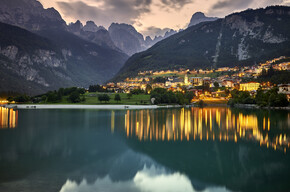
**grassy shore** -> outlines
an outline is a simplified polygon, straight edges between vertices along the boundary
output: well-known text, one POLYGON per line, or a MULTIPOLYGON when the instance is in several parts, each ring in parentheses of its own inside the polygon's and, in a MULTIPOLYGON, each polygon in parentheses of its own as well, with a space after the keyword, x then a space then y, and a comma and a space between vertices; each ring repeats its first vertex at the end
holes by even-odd
MULTIPOLYGON (((150 104, 150 95, 141 94, 139 95, 132 95, 131 99, 126 96, 128 95, 124 93, 120 93, 121 101, 116 101, 114 100, 115 96, 115 93, 105 93, 108 94, 110 97, 110 101, 108 102, 100 102, 98 99, 98 95, 101 94, 105 94, 103 93, 85 93, 84 96, 86 100, 75 104, 90 105, 146 105, 150 104)), ((68 97, 64 96, 61 102, 53 103, 49 103, 47 102, 45 103, 43 102, 39 104, 73 104, 68 101, 68 97)))

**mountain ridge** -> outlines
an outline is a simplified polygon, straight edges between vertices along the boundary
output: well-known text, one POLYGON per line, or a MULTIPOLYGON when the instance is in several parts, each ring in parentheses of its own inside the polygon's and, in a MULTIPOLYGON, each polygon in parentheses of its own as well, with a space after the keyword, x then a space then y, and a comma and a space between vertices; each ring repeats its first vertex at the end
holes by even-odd
POLYGON ((193 69, 194 68, 212 68, 237 65, 251 65, 264 60, 269 59, 283 55, 290 56, 290 36, 288 32, 290 24, 290 7, 284 6, 270 6, 270 7, 253 10, 248 10, 238 13, 234 13, 229 15, 223 19, 219 19, 215 21, 201 23, 191 27, 164 40, 159 42, 149 49, 143 52, 134 55, 128 59, 124 66, 112 80, 117 81, 122 80, 127 77, 136 76, 139 71, 154 70, 163 70, 185 68, 193 69))
POLYGON ((204 13, 202 12, 197 12, 193 14, 189 24, 188 27, 190 27, 198 24, 204 22, 214 21, 220 18, 216 17, 206 17, 204 13))

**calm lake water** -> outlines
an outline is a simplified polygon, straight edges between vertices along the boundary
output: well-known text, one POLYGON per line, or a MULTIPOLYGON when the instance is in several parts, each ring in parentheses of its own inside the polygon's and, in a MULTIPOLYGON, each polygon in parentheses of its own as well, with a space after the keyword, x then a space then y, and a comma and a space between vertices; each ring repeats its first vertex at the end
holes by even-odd
POLYGON ((290 112, 286 111, 250 110, 233 109, 225 108, 196 108, 145 110, 118 110, 114 111, 104 110, 16 110, 0 108, 0 191, 7 192, 13 191, 46 192, 56 191, 65 192, 87 192, 92 191, 103 192, 129 192, 133 191, 156 192, 185 192, 204 191, 208 192, 243 191, 277 191, 281 192, 290 190, 290 112))

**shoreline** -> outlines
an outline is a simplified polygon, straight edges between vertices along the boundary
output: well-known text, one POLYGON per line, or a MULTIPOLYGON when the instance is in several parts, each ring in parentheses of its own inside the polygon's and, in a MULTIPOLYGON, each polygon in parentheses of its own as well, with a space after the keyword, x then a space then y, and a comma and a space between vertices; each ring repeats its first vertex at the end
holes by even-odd
MULTIPOLYGON (((3 104, 5 105, 0 105, 0 107, 3 107, 11 109, 89 109, 110 110, 128 110, 149 109, 157 109, 168 108, 197 107, 199 106, 194 105, 109 105, 84 105, 74 104, 76 105, 68 104, 36 104, 38 105, 30 104, 3 104)), ((290 110, 290 107, 260 107, 256 105, 244 104, 235 104, 235 106, 232 106, 233 108, 248 109, 277 110, 290 110)), ((208 104, 203 107, 231 107, 231 106, 224 104, 208 104)))
POLYGON ((179 108, 183 106, 178 105, 167 105, 163 106, 151 105, 81 105, 61 104, 40 104, 36 105, 30 104, 11 104, 9 105, 4 105, 2 106, 7 108, 14 109, 92 109, 111 110, 125 110, 144 109, 150 109, 169 108, 179 108))
POLYGON ((257 109, 270 110, 268 109, 273 110, 290 110, 290 109, 289 105, 288 107, 259 107, 258 105, 254 104, 236 104, 235 103, 234 108, 249 109, 257 109))

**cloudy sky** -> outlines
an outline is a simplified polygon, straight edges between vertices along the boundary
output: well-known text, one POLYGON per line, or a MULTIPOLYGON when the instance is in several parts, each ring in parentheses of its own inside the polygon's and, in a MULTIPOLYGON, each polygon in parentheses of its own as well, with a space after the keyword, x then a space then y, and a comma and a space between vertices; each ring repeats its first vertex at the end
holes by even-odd
POLYGON ((88 20, 94 21, 97 25, 101 25, 107 28, 113 22, 132 24, 136 29, 145 35, 152 35, 152 32, 158 34, 162 33, 164 30, 169 28, 177 30, 187 26, 193 13, 199 11, 203 12, 208 16, 212 16, 223 17, 233 12, 240 11, 249 8, 255 8, 264 7, 270 5, 290 5, 290 0, 38 0, 43 4, 45 8, 53 7, 58 10, 67 23, 74 22, 78 19, 84 23, 88 20))

